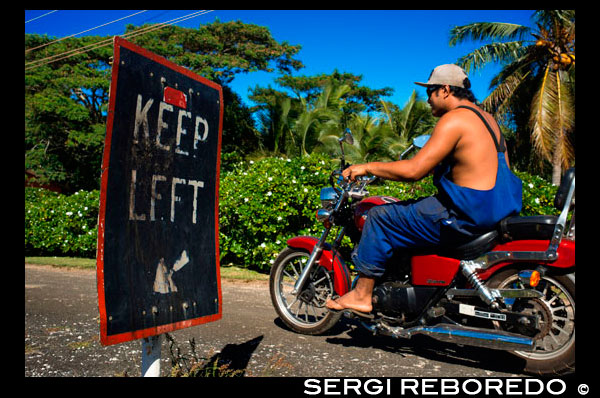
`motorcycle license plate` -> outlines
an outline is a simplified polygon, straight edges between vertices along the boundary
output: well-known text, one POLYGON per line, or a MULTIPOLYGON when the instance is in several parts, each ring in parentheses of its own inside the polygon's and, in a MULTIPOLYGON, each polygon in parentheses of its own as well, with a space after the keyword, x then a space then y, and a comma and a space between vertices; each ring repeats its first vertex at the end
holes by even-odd
POLYGON ((466 315, 473 316, 486 319, 502 321, 506 321, 507 318, 505 314, 496 313, 483 311, 476 308, 475 306, 463 304, 459 304, 459 313, 466 315))

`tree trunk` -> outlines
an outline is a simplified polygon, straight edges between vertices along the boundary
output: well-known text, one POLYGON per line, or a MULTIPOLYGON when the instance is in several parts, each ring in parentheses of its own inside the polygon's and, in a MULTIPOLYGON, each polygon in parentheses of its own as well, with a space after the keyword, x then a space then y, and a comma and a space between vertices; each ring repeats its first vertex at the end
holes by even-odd
POLYGON ((562 165, 561 167, 562 161, 561 156, 559 148, 555 148, 554 151, 552 162, 552 184, 556 186, 560 185, 562 173, 562 165))

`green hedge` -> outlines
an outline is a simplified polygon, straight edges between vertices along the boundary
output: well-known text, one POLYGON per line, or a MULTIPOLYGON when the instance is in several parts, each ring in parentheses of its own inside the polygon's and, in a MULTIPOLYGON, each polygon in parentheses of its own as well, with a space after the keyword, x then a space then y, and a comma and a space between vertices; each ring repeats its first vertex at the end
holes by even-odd
POLYGON ((25 255, 37 255, 74 256, 91 258, 95 257, 97 238, 97 228, 99 200, 99 190, 88 192, 81 190, 71 195, 65 195, 43 189, 26 187, 25 192, 25 255))
MULTIPOLYGON (((268 270, 279 252, 286 246, 287 239, 297 235, 310 235, 319 236, 323 226, 315 220, 315 212, 320 208, 319 193, 321 188, 328 185, 329 173, 336 167, 334 162, 323 155, 316 154, 302 159, 266 158, 255 161, 231 162, 222 170, 220 182, 219 224, 221 264, 230 264, 256 270, 268 270)), ((25 188, 25 252, 30 255, 68 255, 94 258, 95 254, 99 191, 86 192, 80 191, 72 195, 63 195, 36 188, 25 188)), ((557 188, 541 178, 524 173, 516 172, 523 182, 523 209, 520 215, 559 214, 553 207, 553 199, 557 188)), ((430 195, 436 192, 431 176, 416 183, 405 183, 381 181, 369 187, 370 194, 394 196, 402 200, 430 195)))
POLYGON ((219 217, 221 262, 225 264, 231 263, 239 266, 268 271, 272 262, 289 238, 296 235, 314 235, 319 233, 322 227, 316 220, 315 215, 320 206, 319 194, 320 188, 326 185, 332 168, 331 161, 323 155, 314 155, 301 159, 267 158, 257 161, 239 162, 221 176, 220 187, 220 213, 219 217))

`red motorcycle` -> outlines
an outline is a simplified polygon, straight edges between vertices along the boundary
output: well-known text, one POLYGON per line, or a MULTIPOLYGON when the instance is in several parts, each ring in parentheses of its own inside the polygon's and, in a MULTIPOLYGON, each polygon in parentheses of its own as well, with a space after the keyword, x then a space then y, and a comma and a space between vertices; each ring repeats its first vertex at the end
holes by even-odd
MULTIPOLYGON (((502 220, 496 228, 458 247, 439 247, 434 250, 399 253, 393 257, 383 276, 376 283, 373 293, 373 312, 361 316, 350 311, 332 312, 324 306, 328 298, 342 296, 353 287, 349 271, 340 251, 343 237, 349 236, 353 244, 357 245, 369 208, 399 200, 388 196, 369 196, 366 187, 375 177, 362 177, 354 182, 343 181, 340 170, 345 167, 343 141, 352 144, 352 136, 347 132, 339 141, 342 148, 341 169, 333 172, 330 179, 331 186, 321 189, 322 208, 315 214, 325 227, 320 237, 302 236, 291 238, 274 263, 270 275, 270 293, 273 304, 282 321, 294 331, 305 334, 322 334, 335 325, 342 315, 358 318, 361 324, 373 333, 403 338, 421 334, 443 341, 510 351, 526 361, 524 371, 539 374, 567 374, 575 370, 575 168, 566 171, 553 203, 561 212, 559 216, 513 216, 502 220), (330 244, 326 241, 335 226, 338 233, 330 244)), ((421 148, 424 144, 424 137, 418 137, 412 145, 421 148)))

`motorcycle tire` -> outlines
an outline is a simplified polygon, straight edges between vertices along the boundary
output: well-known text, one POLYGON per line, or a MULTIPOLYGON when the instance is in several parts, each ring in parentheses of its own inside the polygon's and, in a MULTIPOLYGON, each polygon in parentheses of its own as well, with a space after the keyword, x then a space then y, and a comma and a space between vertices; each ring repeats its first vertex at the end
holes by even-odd
POLYGON ((341 316, 341 312, 331 312, 324 306, 327 298, 334 296, 333 275, 325 268, 319 265, 315 266, 308 279, 302 292, 297 296, 291 293, 300 274, 310 255, 307 251, 288 247, 281 252, 275 261, 270 272, 269 286, 271 299, 274 307, 280 318, 287 327, 301 334, 318 335, 326 332, 336 324, 341 316))
MULTIPOLYGON (((535 289, 544 293, 540 299, 514 299, 508 302, 512 307, 513 311, 535 312, 542 316, 541 331, 533 336, 536 341, 536 350, 532 352, 524 352, 514 351, 513 354, 525 360, 524 371, 539 375, 562 375, 574 372, 575 368, 575 282, 574 274, 568 275, 555 275, 548 273, 542 277, 535 289)), ((508 269, 493 275, 488 281, 488 286, 494 288, 523 288, 518 277, 519 269, 508 269)), ((510 330, 494 321, 494 327, 512 331, 519 332, 519 330, 510 330)))

